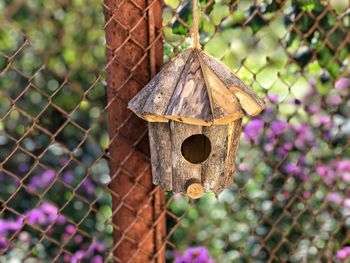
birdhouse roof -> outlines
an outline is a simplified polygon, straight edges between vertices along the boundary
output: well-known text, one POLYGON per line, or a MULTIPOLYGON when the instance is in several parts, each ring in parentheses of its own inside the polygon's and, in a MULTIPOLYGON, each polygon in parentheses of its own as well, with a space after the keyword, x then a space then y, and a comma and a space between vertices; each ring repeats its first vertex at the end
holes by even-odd
POLYGON ((226 124, 243 117, 244 112, 252 116, 257 114, 264 109, 264 102, 256 95, 252 89, 239 78, 225 65, 213 57, 198 49, 194 49, 190 48, 181 53, 165 65, 161 71, 129 102, 128 107, 138 116, 150 122, 166 122, 173 120, 189 124, 209 126, 213 124, 226 124))

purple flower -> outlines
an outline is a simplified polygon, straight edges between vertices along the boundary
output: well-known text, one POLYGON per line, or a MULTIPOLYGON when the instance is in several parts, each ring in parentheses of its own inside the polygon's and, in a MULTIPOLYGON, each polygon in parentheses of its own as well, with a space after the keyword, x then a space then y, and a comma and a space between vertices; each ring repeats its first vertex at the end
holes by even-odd
POLYGON ((84 258, 85 252, 84 250, 78 250, 72 257, 70 262, 72 263, 76 263, 81 262, 82 259, 84 258))
POLYGON ((336 168, 342 172, 349 171, 350 173, 350 160, 348 159, 343 159, 345 160, 341 160, 336 163, 336 168))
POLYGON ((27 214, 28 217, 27 222, 30 225, 40 224, 44 224, 46 223, 46 219, 45 216, 41 210, 42 209, 34 209, 28 213, 27 214))
POLYGON ((70 185, 73 184, 74 180, 74 175, 73 173, 69 171, 70 172, 68 172, 64 174, 63 175, 63 179, 66 183, 70 185))
POLYGON ((27 172, 29 167, 28 168, 28 164, 24 163, 20 163, 22 164, 19 164, 19 170, 22 174, 23 173, 27 172))
POLYGON ((310 128, 307 124, 301 124, 293 127, 293 128, 296 132, 297 135, 295 140, 294 142, 294 146, 295 144, 296 148, 301 149, 305 148, 307 145, 311 145, 313 143, 314 139, 313 133, 312 132, 310 128))
POLYGON ((348 88, 350 88, 350 78, 342 78, 338 80, 335 84, 335 88, 338 90, 342 90, 348 88))
POLYGON ((286 173, 295 175, 300 173, 301 172, 301 168, 297 165, 293 163, 290 163, 286 164, 284 168, 286 173))
POLYGON ((245 126, 244 131, 244 138, 247 140, 253 140, 256 144, 264 126, 264 122, 262 120, 258 119, 253 119, 245 126))
POLYGON ((340 105, 342 102, 342 100, 340 96, 338 95, 330 95, 327 99, 327 103, 330 105, 335 105, 333 106, 340 105))
POLYGON ((88 195, 93 195, 95 191, 95 187, 94 186, 89 178, 86 178, 82 185, 85 190, 86 191, 88 195))
POLYGON ((340 204, 342 202, 343 198, 340 194, 336 192, 331 192, 333 193, 329 193, 326 198, 326 201, 331 202, 336 204, 340 204))
POLYGON ((320 112, 320 107, 315 105, 312 105, 307 108, 307 109, 310 114, 315 114, 320 112))
POLYGON ((80 235, 76 235, 74 238, 75 243, 79 244, 83 241, 83 237, 80 235))
POLYGON ((4 219, 0 219, 0 234, 6 236, 9 232, 16 231, 17 231, 22 228, 24 224, 22 216, 16 220, 12 220, 10 219, 8 220, 4 219))
POLYGON ((267 99, 272 103, 277 104, 278 102, 278 98, 279 100, 278 95, 274 94, 269 94, 268 96, 267 94, 267 99))
POLYGON ((55 176, 55 172, 52 170, 48 170, 43 173, 38 175, 36 175, 33 177, 31 179, 28 186, 30 190, 31 191, 35 191, 39 189, 42 189, 46 187, 54 180, 55 176))
POLYGON ((289 124, 284 121, 278 120, 276 120, 272 122, 271 121, 270 128, 274 135, 279 135, 283 133, 288 126, 288 125, 289 124))
POLYGON ((68 225, 67 225, 65 229, 68 234, 72 235, 74 232, 75 234, 76 228, 74 225, 70 224, 68 225))
POLYGON ((200 247, 193 247, 189 248, 181 255, 177 255, 175 258, 175 263, 214 263, 214 260, 210 257, 208 252, 206 248, 202 246, 200 247))
POLYGON ((93 257, 91 262, 94 263, 103 263, 103 259, 102 256, 98 255, 94 257, 93 257))
POLYGON ((1 236, 0 237, 0 251, 2 250, 6 250, 8 246, 8 243, 5 237, 1 236))
POLYGON ((55 223, 58 218, 58 208, 52 204, 48 202, 44 203, 40 206, 26 213, 27 219, 28 224, 31 225, 37 224, 44 225, 51 224, 55 223))
POLYGON ((344 247, 341 249, 337 251, 336 255, 337 259, 342 260, 343 260, 347 259, 350 255, 350 246, 345 246, 347 247, 344 247))
POLYGON ((328 116, 322 115, 318 117, 318 122, 320 126, 324 126, 329 128, 331 126, 332 122, 331 118, 328 116))
POLYGON ((89 247, 86 251, 85 254, 87 257, 91 257, 95 251, 101 253, 103 253, 106 249, 105 245, 103 243, 99 242, 95 242, 91 243, 89 247))

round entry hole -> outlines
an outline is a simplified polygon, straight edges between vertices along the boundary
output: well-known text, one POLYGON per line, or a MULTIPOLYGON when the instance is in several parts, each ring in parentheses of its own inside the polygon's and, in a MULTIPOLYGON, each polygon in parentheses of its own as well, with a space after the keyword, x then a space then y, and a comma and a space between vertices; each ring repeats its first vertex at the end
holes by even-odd
POLYGON ((185 139, 181 146, 181 152, 184 158, 189 162, 194 164, 198 164, 203 162, 208 159, 209 156, 211 151, 211 144, 209 139, 204 135, 200 134, 196 134, 189 137, 185 139))

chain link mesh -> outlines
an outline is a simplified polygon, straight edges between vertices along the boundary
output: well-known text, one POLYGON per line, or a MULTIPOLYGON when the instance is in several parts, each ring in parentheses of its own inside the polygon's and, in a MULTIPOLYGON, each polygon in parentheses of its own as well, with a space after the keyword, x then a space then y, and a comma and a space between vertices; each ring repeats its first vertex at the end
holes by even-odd
POLYGON ((245 124, 237 159, 238 169, 233 186, 217 197, 209 193, 196 202, 178 194, 166 193, 151 183, 146 123, 126 109, 127 103, 166 62, 191 44, 190 30, 193 19, 191 1, 167 0, 163 1, 107 0, 102 4, 97 0, 51 1, 12 1, 2 0, 0 6, 0 262, 108 262, 193 262, 188 257, 201 257, 210 262, 207 252, 217 262, 343 262, 350 253, 350 191, 350 152, 349 147, 350 117, 350 55, 350 3, 346 1, 201 1, 200 42, 204 50, 221 60, 249 84, 267 103, 267 109, 257 118, 244 118, 245 124))

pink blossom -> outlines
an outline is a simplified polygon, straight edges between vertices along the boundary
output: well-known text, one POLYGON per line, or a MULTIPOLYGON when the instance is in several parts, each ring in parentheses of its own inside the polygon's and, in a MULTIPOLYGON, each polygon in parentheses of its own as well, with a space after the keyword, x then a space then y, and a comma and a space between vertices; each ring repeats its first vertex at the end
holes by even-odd
POLYGON ((342 78, 338 80, 335 84, 335 88, 338 90, 342 90, 348 88, 350 88, 350 78, 342 78))
POLYGON ((327 99, 327 103, 330 105, 340 105, 342 102, 342 98, 338 95, 330 95, 327 99))
POLYGON ((333 193, 329 193, 326 198, 326 201, 335 203, 336 204, 340 204, 342 202, 343 198, 340 194, 336 192, 331 192, 333 193))
POLYGON ((350 246, 345 246, 347 247, 344 247, 341 249, 337 251, 336 256, 339 260, 344 260, 348 258, 349 258, 350 254, 350 246))
POLYGON ((70 224, 68 225, 67 225, 65 229, 67 233, 71 235, 72 234, 76 231, 76 227, 74 225, 70 224))
POLYGON ((274 94, 269 94, 268 96, 267 94, 267 99, 271 102, 275 104, 279 103, 278 102, 278 98, 279 100, 278 95, 274 94))
POLYGON ((175 263, 214 263, 214 260, 210 257, 208 252, 206 248, 204 247, 190 247, 181 255, 179 255, 179 254, 175 256, 175 263))

